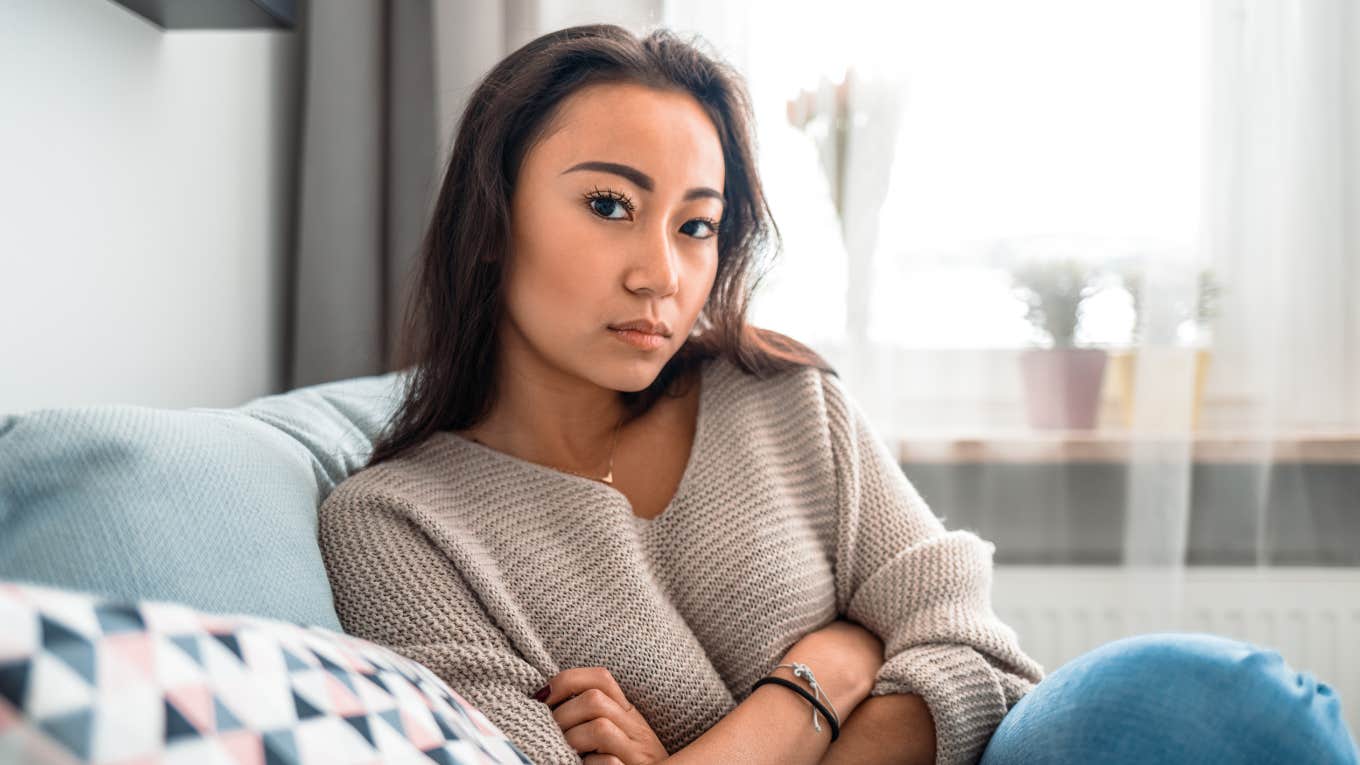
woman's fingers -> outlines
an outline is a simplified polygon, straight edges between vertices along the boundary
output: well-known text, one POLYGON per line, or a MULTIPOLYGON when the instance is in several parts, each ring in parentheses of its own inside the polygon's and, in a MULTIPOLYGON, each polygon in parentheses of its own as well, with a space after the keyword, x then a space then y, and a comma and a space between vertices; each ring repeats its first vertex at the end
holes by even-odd
POLYGON ((564 736, 568 744, 579 753, 613 754, 628 763, 638 762, 638 742, 634 742, 611 718, 599 717, 564 729, 564 736))
POLYGON ((598 718, 610 720, 620 728, 627 727, 628 715, 635 713, 630 709, 631 705, 622 706, 610 696, 598 688, 588 688, 574 697, 567 699, 551 711, 558 725, 564 731, 598 718))
POLYGON ((564 670, 550 679, 550 693, 544 701, 553 709, 559 704, 592 688, 598 689, 617 702, 622 710, 631 707, 621 689, 606 667, 584 667, 564 670))
POLYGON ((610 672, 605 667, 587 667, 564 670, 550 679, 548 696, 544 699, 569 745, 584 756, 584 763, 608 765, 646 765, 666 758, 667 752, 643 716, 626 697, 610 672))

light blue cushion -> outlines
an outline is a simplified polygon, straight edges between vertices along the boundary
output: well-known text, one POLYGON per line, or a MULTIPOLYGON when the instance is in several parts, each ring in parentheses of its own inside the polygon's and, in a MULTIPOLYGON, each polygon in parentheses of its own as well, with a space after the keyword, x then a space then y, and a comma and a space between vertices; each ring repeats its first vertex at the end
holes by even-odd
POLYGON ((124 598, 176 601, 204 611, 251 614, 340 630, 316 537, 316 511, 326 494, 365 463, 375 437, 399 403, 405 378, 402 372, 315 385, 257 399, 237 408, 162 409, 125 404, 47 409, 0 417, 0 577, 124 598))

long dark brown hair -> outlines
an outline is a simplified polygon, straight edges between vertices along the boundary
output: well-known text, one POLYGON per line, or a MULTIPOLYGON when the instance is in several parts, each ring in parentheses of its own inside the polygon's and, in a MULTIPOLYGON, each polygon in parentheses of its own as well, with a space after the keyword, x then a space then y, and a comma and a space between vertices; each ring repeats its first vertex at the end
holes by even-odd
POLYGON ((409 367, 403 401, 375 442, 368 466, 396 457, 438 431, 466 429, 481 421, 491 410, 497 388, 497 327, 503 315, 502 262, 510 237, 510 213, 513 184, 527 151, 543 133, 564 98, 589 84, 627 82, 688 93, 701 104, 718 131, 725 165, 724 212, 718 235, 718 261, 714 284, 692 334, 645 390, 621 393, 629 420, 645 412, 662 394, 678 395, 671 388, 707 359, 725 356, 748 373, 762 378, 797 367, 812 366, 835 373, 820 355, 786 335, 748 325, 746 318, 750 298, 782 244, 756 172, 754 118, 743 78, 727 63, 663 28, 640 38, 620 26, 603 24, 571 27, 540 36, 501 60, 476 88, 460 118, 457 135, 415 271, 416 280, 404 319, 398 367, 409 367))

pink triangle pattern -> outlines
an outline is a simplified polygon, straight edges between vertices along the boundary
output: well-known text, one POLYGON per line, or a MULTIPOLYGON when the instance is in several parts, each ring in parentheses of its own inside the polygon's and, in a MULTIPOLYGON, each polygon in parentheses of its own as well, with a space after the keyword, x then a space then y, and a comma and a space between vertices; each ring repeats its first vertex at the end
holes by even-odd
POLYGON ((205 614, 201 613, 198 615, 200 624, 204 630, 210 634, 224 634, 234 632, 241 626, 238 620, 212 614, 205 614))
POLYGON ((331 703, 331 711, 342 716, 352 716, 366 711, 363 704, 359 700, 347 687, 331 674, 326 673, 327 689, 331 703))
POLYGON ((96 644, 96 680, 98 687, 104 691, 118 691, 134 686, 147 684, 152 680, 140 666, 145 660, 128 660, 127 654, 117 648, 113 637, 106 637, 96 644))
POLYGON ((4 734, 19 723, 19 718, 12 706, 4 699, 0 697, 0 734, 4 734))
POLYGON ((501 735, 500 732, 481 711, 480 709, 458 696, 462 703, 459 710, 463 716, 470 720, 477 731, 483 735, 501 735))
POLYGON ((227 751, 236 765, 264 765, 264 756, 262 740, 258 732, 247 730, 237 730, 218 735, 218 741, 227 751))
POLYGON ((372 665, 363 658, 361 654, 353 649, 351 644, 347 641, 338 645, 339 652, 346 661, 349 669, 362 673, 370 673, 375 671, 372 665))
POLYGON ((200 733, 208 734, 216 732, 216 725, 212 691, 204 684, 193 684, 165 690, 166 697, 200 733))
POLYGON ((400 712, 400 718, 408 739, 419 749, 424 750, 430 748, 443 742, 443 738, 432 731, 429 722, 414 715, 407 709, 403 708, 400 712))
POLYGON ((144 632, 132 632, 102 637, 101 642, 122 658, 127 665, 137 670, 147 681, 156 679, 154 656, 154 635, 144 632))

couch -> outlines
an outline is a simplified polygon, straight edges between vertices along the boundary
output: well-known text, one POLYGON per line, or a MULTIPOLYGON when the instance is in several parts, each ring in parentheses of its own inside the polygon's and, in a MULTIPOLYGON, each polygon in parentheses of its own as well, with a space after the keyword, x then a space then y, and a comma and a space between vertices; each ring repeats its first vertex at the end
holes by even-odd
POLYGON ((209 762, 228 750, 262 762, 340 762, 338 746, 357 760, 393 761, 418 751, 434 762, 528 762, 489 721, 424 668, 342 633, 316 537, 316 510, 333 488, 365 464, 374 438, 400 402, 405 373, 396 372, 305 387, 227 408, 166 409, 131 405, 70 406, 0 416, 0 760, 28 762, 115 761, 159 755, 166 762, 209 762))

